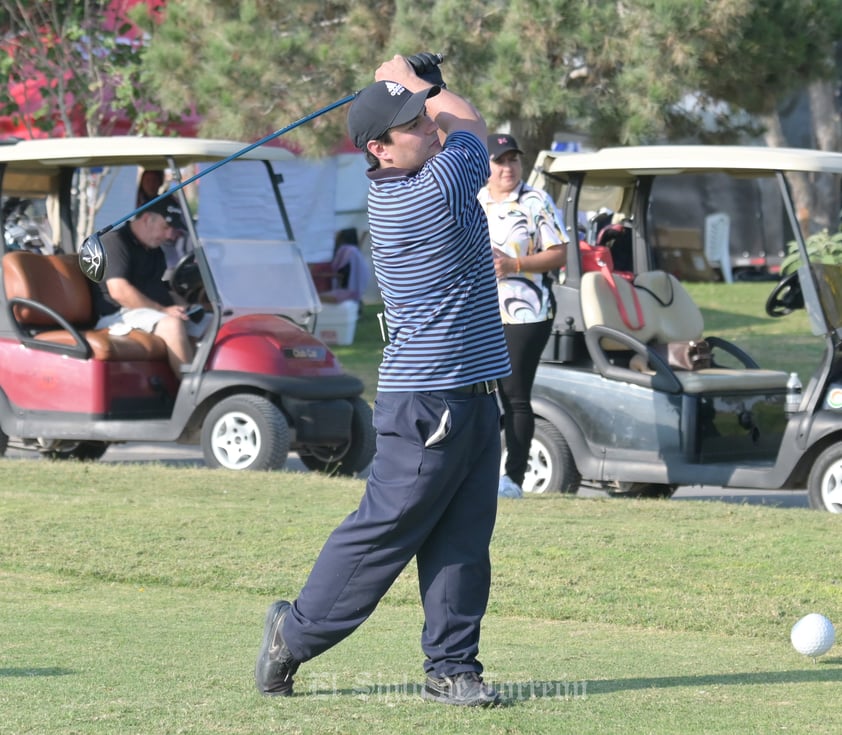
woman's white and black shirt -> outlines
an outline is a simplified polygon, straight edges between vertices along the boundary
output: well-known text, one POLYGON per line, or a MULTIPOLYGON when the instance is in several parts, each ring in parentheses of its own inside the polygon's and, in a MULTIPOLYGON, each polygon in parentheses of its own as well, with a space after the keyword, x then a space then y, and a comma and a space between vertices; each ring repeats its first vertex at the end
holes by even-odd
MULTIPOLYGON (((479 192, 478 198, 486 213, 492 250, 497 249, 510 258, 522 258, 568 242, 556 208, 549 195, 522 182, 507 198, 499 202, 492 199, 487 186, 479 192)), ((507 324, 542 322, 553 317, 554 304, 551 287, 552 279, 543 273, 521 272, 498 280, 498 298, 502 321, 507 324)))

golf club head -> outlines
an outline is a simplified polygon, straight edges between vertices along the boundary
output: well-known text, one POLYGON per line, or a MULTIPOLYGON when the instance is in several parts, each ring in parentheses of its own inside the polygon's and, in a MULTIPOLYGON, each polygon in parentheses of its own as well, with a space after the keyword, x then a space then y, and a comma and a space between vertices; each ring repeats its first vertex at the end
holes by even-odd
POLYGON ((78 253, 78 264, 84 275, 93 282, 98 283, 102 281, 105 274, 106 264, 106 253, 99 234, 95 233, 86 238, 82 243, 78 253))

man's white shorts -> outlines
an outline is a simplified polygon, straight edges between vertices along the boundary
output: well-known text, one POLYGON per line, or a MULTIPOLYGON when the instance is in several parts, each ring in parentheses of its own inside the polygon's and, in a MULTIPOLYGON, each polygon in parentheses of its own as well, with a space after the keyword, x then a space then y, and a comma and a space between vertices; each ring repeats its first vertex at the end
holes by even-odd
MULTIPOLYGON (((129 309, 124 308, 112 314, 101 317, 95 326, 96 329, 109 328, 109 334, 116 335, 126 335, 133 329, 138 329, 146 332, 153 333, 156 325, 166 314, 159 310, 147 308, 129 309)), ((203 335, 212 316, 206 313, 200 323, 189 321, 185 322, 188 335, 198 339, 203 335)))

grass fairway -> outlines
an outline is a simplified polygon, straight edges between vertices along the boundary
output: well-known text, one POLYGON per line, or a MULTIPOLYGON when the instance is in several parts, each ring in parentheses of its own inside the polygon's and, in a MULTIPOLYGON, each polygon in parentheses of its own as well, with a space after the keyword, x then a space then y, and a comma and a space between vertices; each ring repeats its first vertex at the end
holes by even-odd
POLYGON ((836 733, 842 731, 838 699, 842 662, 839 645, 815 663, 795 652, 789 642, 790 627, 801 616, 815 610, 842 624, 842 591, 837 558, 842 518, 826 513, 718 503, 587 499, 556 496, 501 502, 493 544, 494 582, 480 650, 487 674, 511 701, 508 707, 490 711, 467 711, 423 703, 417 693, 423 679, 419 641, 421 622, 413 567, 401 576, 371 619, 345 642, 301 668, 292 700, 262 699, 254 689, 252 671, 266 607, 276 596, 295 596, 327 534, 357 504, 364 482, 293 473, 253 474, 148 465, 121 466, 4 459, 0 463, 0 733, 76 734, 151 733, 358 733, 369 735, 416 733, 600 733, 836 733))

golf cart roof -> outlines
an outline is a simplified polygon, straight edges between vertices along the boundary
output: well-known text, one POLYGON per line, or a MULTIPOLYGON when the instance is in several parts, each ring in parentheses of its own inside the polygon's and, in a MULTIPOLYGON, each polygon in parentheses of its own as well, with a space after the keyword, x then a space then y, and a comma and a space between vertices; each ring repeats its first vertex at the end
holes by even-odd
POLYGON ((586 172, 590 183, 623 184, 639 176, 721 172, 736 176, 771 176, 780 171, 842 173, 842 154, 809 149, 773 148, 758 146, 715 146, 693 145, 679 146, 648 146, 605 148, 597 151, 584 153, 544 152, 539 155, 538 166, 544 175, 564 180, 567 174, 586 172))
MULTIPOLYGON (((0 145, 0 164, 6 164, 10 170, 22 172, 55 173, 62 167, 77 166, 137 165, 147 169, 166 169, 171 158, 180 167, 193 163, 219 161, 250 145, 242 142, 196 138, 124 136, 108 136, 24 140, 0 145)), ((276 146, 262 145, 244 154, 239 158, 276 161, 293 159, 294 155, 286 149, 276 146)))

